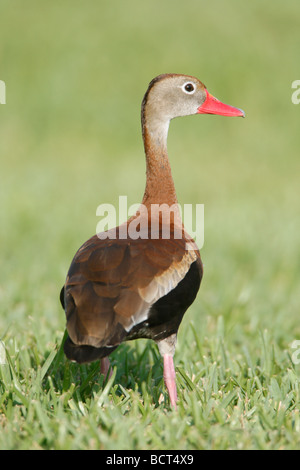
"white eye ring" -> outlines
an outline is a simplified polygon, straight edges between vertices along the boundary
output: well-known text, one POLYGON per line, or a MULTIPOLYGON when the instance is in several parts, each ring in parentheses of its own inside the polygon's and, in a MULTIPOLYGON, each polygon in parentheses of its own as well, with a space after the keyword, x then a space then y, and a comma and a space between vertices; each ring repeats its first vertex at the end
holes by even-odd
POLYGON ((191 95, 195 93, 196 89, 196 87, 194 83, 189 81, 189 82, 184 83, 181 88, 182 88, 183 92, 189 95, 191 95))

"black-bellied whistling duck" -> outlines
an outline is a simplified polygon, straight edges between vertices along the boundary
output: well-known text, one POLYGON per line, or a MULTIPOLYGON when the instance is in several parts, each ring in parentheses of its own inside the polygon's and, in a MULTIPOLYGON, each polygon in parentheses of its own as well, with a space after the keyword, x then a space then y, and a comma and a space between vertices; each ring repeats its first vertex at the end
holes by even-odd
POLYGON ((105 232, 92 236, 76 253, 70 267, 65 284, 61 292, 61 301, 66 314, 68 337, 64 346, 65 355, 70 359, 82 363, 101 359, 101 371, 107 374, 109 367, 108 355, 124 341, 140 338, 148 338, 156 341, 164 363, 164 380, 169 394, 171 406, 176 408, 177 395, 173 360, 178 329, 185 312, 194 300, 199 289, 202 276, 202 265, 198 248, 184 229, 179 210, 167 152, 167 137, 170 120, 176 117, 197 114, 217 114, 225 116, 245 116, 242 110, 224 104, 209 94, 204 84, 194 77, 175 74, 163 74, 152 80, 142 102, 142 129, 146 158, 146 186, 142 204, 136 214, 113 232, 105 232))

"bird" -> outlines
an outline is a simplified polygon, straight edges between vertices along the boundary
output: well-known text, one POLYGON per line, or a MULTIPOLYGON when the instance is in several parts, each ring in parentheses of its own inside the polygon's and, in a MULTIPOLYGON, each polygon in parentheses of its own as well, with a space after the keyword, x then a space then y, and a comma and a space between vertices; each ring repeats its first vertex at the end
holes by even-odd
POLYGON ((64 353, 69 360, 79 363, 87 363, 100 360, 100 371, 106 375, 111 369, 109 355, 124 341, 146 338, 155 341, 163 361, 163 377, 171 408, 176 409, 178 404, 174 358, 178 329, 185 313, 197 296, 203 273, 203 266, 198 247, 183 225, 167 151, 167 138, 170 121, 177 117, 201 114, 216 114, 224 116, 246 116, 242 110, 225 104, 214 97, 200 80, 190 75, 169 73, 157 76, 150 83, 142 101, 141 112, 142 133, 146 162, 146 183, 143 199, 136 213, 118 227, 94 235, 79 248, 72 261, 60 294, 61 303, 65 312, 67 336, 64 346, 64 353))

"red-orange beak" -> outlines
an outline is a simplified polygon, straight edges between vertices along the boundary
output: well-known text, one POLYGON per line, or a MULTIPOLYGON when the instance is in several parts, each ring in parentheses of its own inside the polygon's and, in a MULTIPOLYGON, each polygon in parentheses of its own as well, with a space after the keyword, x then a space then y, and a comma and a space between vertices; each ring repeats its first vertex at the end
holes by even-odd
POLYGON ((236 116, 245 117, 244 111, 240 109, 223 103, 213 96, 205 88, 206 96, 207 96, 205 102, 198 108, 197 113, 200 114, 215 114, 225 116, 236 116))

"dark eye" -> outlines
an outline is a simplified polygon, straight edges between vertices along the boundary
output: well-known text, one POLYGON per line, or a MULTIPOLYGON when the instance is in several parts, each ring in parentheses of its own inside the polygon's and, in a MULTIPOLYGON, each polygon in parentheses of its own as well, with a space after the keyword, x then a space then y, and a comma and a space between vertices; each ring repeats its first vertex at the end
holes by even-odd
POLYGON ((193 83, 187 82, 189 83, 184 84, 183 87, 183 91, 186 93, 191 94, 195 91, 195 87, 193 83))

